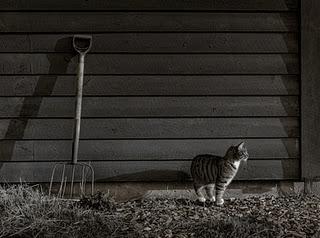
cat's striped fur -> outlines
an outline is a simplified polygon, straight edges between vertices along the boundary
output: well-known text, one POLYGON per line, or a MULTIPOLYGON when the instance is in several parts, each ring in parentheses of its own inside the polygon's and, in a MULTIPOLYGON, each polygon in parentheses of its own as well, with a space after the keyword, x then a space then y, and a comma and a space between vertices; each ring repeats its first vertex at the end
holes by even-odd
POLYGON ((216 205, 221 205, 224 203, 223 196, 227 186, 228 186, 236 174, 238 170, 240 163, 242 160, 246 161, 249 157, 248 151, 244 146, 243 142, 236 146, 231 146, 227 151, 224 157, 221 157, 207 154, 201 155, 196 156, 193 160, 191 166, 191 174, 193 179, 195 191, 198 197, 199 201, 204 202, 206 201, 205 197, 202 191, 203 188, 205 188, 207 195, 212 202, 216 201, 216 205), (215 188, 215 195, 214 192, 214 186, 215 188))

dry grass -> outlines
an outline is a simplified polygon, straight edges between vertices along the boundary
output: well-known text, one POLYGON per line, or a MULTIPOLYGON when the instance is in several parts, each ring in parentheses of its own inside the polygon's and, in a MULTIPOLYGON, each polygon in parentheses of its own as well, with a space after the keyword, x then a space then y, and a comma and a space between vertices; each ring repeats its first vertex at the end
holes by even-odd
POLYGON ((270 197, 239 199, 226 202, 225 206, 219 207, 207 204, 203 206, 186 199, 154 200, 131 201, 117 204, 108 196, 98 193, 94 197, 84 198, 79 202, 50 198, 44 195, 37 186, 31 187, 24 185, 0 187, 0 237, 163 237, 167 238, 176 237, 222 237, 234 238, 247 237, 319 237, 320 221, 320 199, 314 196, 302 197, 284 197, 280 198, 270 197))
POLYGON ((116 217, 112 214, 105 211, 101 212, 95 210, 82 208, 75 203, 70 201, 66 201, 50 198, 46 196, 36 187, 29 187, 25 185, 11 186, 6 188, 0 187, 0 214, 1 218, 0 231, 0 237, 98 237, 109 236, 116 230, 119 225, 116 217))

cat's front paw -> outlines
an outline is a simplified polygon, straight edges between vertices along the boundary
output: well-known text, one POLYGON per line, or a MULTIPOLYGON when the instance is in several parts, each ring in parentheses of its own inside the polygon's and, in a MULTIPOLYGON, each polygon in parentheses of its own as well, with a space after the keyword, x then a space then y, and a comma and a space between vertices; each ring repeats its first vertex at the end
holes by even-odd
POLYGON ((221 199, 217 199, 216 204, 218 206, 222 206, 224 203, 224 199, 220 198, 221 199))
POLYGON ((216 200, 215 197, 212 197, 208 199, 206 203, 208 206, 214 205, 216 200))
POLYGON ((204 203, 206 202, 206 198, 202 197, 199 197, 198 200, 199 202, 204 203))
POLYGON ((203 197, 198 197, 198 198, 195 203, 195 205, 201 206, 205 206, 206 202, 206 199, 203 197))
POLYGON ((208 200, 212 203, 214 203, 216 201, 215 197, 212 197, 208 200))

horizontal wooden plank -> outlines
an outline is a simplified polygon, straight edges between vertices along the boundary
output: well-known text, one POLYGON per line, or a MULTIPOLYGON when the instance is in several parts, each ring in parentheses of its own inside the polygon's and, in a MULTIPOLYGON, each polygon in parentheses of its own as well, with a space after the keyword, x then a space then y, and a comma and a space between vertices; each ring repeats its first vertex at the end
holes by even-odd
MULTIPOLYGON (((299 59, 297 54, 142 54, 91 54, 86 57, 85 73, 90 74, 295 74, 299 73, 299 59)), ((0 55, 0 74, 74 74, 77 70, 78 62, 77 57, 72 57, 68 54, 12 54, 6 53, 0 55)))
POLYGON ((212 32, 219 31, 228 32, 232 31, 237 32, 243 31, 262 32, 289 32, 298 30, 298 21, 296 13, 213 13, 206 12, 204 13, 184 12, 108 12, 25 12, 3 12, 0 16, 0 32, 4 33, 23 32, 87 32, 91 33, 94 29, 95 32, 163 32, 161 31, 176 32, 190 31, 199 32, 212 32))
MULTIPOLYGON (((235 138, 252 137, 295 137, 299 136, 299 122, 298 118, 196 118, 198 119, 190 118, 169 119, 165 118, 159 119, 119 119, 117 118, 113 119, 86 119, 82 120, 81 138, 86 139, 94 139, 156 138, 226 138, 231 137, 235 138)), ((0 139, 68 139, 72 138, 73 119, 0 119, 0 139)))
MULTIPOLYGON (((80 140, 79 160, 113 160, 117 161, 126 160, 187 160, 191 159, 198 154, 207 154, 224 155, 229 146, 238 144, 242 141, 239 139, 191 139, 187 140, 80 140)), ((72 144, 72 140, 62 141, 26 141, 2 140, 0 143, 0 161, 67 161, 71 159, 72 144)), ((299 140, 292 138, 286 138, 282 139, 244 139, 250 155, 250 159, 268 159, 299 158, 299 140)))
MULTIPOLYGON (((223 117, 244 116, 248 117, 257 116, 299 116, 299 98, 296 96, 283 96, 281 97, 84 97, 83 100, 82 116, 98 118, 102 117, 106 118, 117 117, 223 117)), ((52 98, 48 97, 0 97, 0 117, 4 118, 11 117, 37 117, 41 118, 50 117, 68 117, 73 118, 75 110, 75 98, 69 97, 56 97, 52 98)))
MULTIPOLYGON (((204 53, 208 52, 215 53, 298 53, 298 38, 297 34, 291 33, 110 33, 108 34, 93 34, 93 44, 90 52, 109 53, 171 53, 175 52, 194 53, 204 53)), ((3 34, 0 39, 0 52, 22 52, 26 53, 47 52, 51 52, 73 53, 72 40, 73 35, 61 34, 3 34)))
MULTIPOLYGON (((189 171, 191 161, 143 161, 139 162, 135 161, 119 161, 115 162, 92 162, 95 172, 95 178, 96 182, 116 181, 183 181, 191 179, 189 171)), ((249 160, 246 165, 242 164, 235 179, 238 180, 260 180, 271 179, 275 180, 282 179, 299 179, 299 160, 295 159, 287 159, 285 160, 249 160)), ((46 162, 24 162, 20 163, 0 163, 0 182, 18 182, 22 181, 31 182, 49 182, 51 173, 54 163, 46 162)), ((56 175, 53 181, 60 181, 61 177, 61 171, 57 171, 60 176, 56 175)), ((71 171, 67 170, 66 176, 71 176, 71 171)), ((75 180, 78 180, 78 176, 76 176, 75 180)))
POLYGON ((105 10, 109 11, 116 10, 130 10, 134 11, 145 10, 165 10, 169 11, 174 10, 184 11, 195 10, 205 11, 212 10, 233 10, 238 11, 257 10, 261 11, 266 10, 284 11, 297 9, 298 4, 296 0, 267 0, 263 1, 259 0, 216 0, 188 1, 178 0, 174 1, 156 0, 149 0, 129 1, 125 0, 109 1, 105 1, 93 0, 89 1, 85 0, 70 0, 66 1, 60 0, 51 1, 33 0, 2 0, 0 3, 0 10, 11 10, 15 11, 20 10, 43 10, 47 11, 66 10, 105 10))
MULTIPOLYGON (((135 76, 94 76, 86 75, 84 79, 84 95, 108 96, 161 95, 224 95, 299 95, 299 80, 298 76, 281 76, 277 75, 271 76, 252 76, 248 75, 244 76, 239 75, 233 76, 173 76, 161 75, 147 76, 143 75, 135 76)), ((47 96, 51 95, 58 96, 74 95, 76 78, 75 76, 60 76, 45 75, 41 76, 0 76, 0 96, 47 96)))

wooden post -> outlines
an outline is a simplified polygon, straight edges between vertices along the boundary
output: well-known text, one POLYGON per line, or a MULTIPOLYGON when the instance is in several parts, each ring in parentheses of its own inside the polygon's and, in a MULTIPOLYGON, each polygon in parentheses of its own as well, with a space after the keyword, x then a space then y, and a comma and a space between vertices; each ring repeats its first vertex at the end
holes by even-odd
POLYGON ((311 181, 319 178, 320 174, 320 0, 301 0, 301 166, 302 178, 306 181, 311 181))

